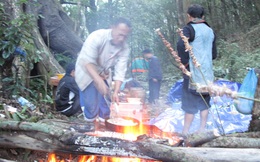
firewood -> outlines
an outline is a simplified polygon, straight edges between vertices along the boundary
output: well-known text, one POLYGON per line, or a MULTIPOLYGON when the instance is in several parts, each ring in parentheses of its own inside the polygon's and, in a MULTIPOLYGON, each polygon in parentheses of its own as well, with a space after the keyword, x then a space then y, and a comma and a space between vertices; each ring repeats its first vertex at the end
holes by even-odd
POLYGON ((8 160, 0 158, 0 161, 3 162, 16 162, 14 161, 8 160))
MULTIPOLYGON (((250 139, 239 137, 218 137, 216 140, 217 135, 212 132, 206 132, 199 135, 192 135, 186 139, 186 143, 188 143, 192 146, 197 146, 212 139, 215 139, 210 142, 203 144, 203 148, 181 147, 174 147, 165 143, 165 139, 157 138, 152 138, 145 135, 140 136, 136 141, 132 141, 120 139, 113 137, 108 137, 92 136, 85 133, 81 133, 77 131, 63 128, 69 128, 69 123, 65 122, 66 124, 61 127, 57 124, 49 125, 45 123, 35 123, 11 121, 0 121, 0 147, 5 148, 23 148, 31 150, 60 153, 67 153, 77 155, 83 154, 88 155, 98 155, 124 157, 133 157, 145 159, 165 161, 213 161, 217 160, 221 161, 237 161, 237 158, 247 160, 251 156, 250 152, 245 153, 244 149, 236 149, 236 151, 239 155, 233 155, 234 150, 225 148, 218 149, 216 148, 208 148, 207 144, 208 144, 215 140, 224 141, 223 143, 229 144, 229 147, 259 148, 260 142, 258 138, 248 138, 250 139), (226 155, 226 159, 222 157, 220 158, 218 154, 232 155, 232 157, 226 155), (197 138, 190 138, 194 136, 197 138)), ((254 158, 260 159, 260 149, 251 150, 254 151, 254 158)), ((227 145, 219 145, 213 147, 228 147, 227 145)), ((250 135, 254 137, 258 137, 257 133, 250 135)), ((62 121, 57 121, 57 123, 62 123, 62 121)))
POLYGON ((233 137, 227 137, 223 136, 209 142, 202 145, 202 147, 215 147, 232 148, 260 148, 260 139, 258 138, 251 138, 233 137))
POLYGON ((215 130, 211 131, 208 131, 199 133, 195 133, 188 135, 184 141, 184 146, 189 147, 196 147, 201 145, 207 142, 211 141, 216 138, 220 136, 220 134, 215 130))
POLYGON ((260 138, 260 131, 256 132, 252 132, 238 133, 228 134, 225 136, 230 137, 237 137, 252 138, 260 138))

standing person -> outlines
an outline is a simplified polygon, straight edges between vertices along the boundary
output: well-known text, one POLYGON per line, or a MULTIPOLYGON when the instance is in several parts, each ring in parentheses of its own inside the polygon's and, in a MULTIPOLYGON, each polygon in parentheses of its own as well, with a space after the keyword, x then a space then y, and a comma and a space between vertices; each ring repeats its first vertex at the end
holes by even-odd
POLYGON ((60 80, 57 88, 55 100, 55 104, 56 110, 69 117, 81 111, 81 109, 79 99, 79 89, 77 84, 75 81, 75 63, 70 63, 66 68, 66 73, 64 77, 60 80))
POLYGON ((149 98, 148 100, 150 104, 157 104, 157 102, 159 98, 159 94, 161 85, 162 77, 162 71, 159 59, 157 57, 153 55, 152 51, 150 49, 146 49, 142 51, 142 53, 144 57, 149 63, 148 77, 149 83, 149 98))
POLYGON ((98 117, 102 121, 110 117, 110 105, 107 104, 108 99, 109 98, 105 96, 110 96, 110 93, 107 79, 112 77, 110 68, 114 67, 114 74, 113 79, 115 83, 113 94, 111 95, 112 101, 119 103, 119 99, 118 94, 123 80, 124 82, 125 75, 127 68, 127 64, 130 51, 128 46, 126 42, 127 38, 131 31, 131 23, 124 18, 118 18, 112 25, 111 29, 102 29, 92 32, 85 41, 77 59, 76 66, 76 81, 80 89, 80 102, 83 112, 86 121, 94 121, 98 117))
MULTIPOLYGON (((183 34, 188 38, 194 54, 198 62, 201 64, 200 69, 204 76, 206 81, 213 82, 214 78, 212 60, 216 58, 217 54, 215 42, 215 36, 213 31, 204 19, 204 8, 197 4, 189 6, 187 13, 189 23, 183 28, 183 34)), ((207 120, 210 97, 208 93, 198 94, 195 89, 190 88, 190 78, 184 74, 183 75, 184 82, 183 80, 182 108, 185 112, 184 121, 184 125, 182 133, 187 134, 189 130, 194 118, 194 114, 200 111, 200 126, 197 132, 201 132, 205 130, 207 120)), ((178 54, 181 58, 181 61, 191 73, 192 80, 196 83, 205 85, 206 84, 201 73, 193 64, 188 52, 186 52, 183 40, 180 37, 177 46, 178 54)))

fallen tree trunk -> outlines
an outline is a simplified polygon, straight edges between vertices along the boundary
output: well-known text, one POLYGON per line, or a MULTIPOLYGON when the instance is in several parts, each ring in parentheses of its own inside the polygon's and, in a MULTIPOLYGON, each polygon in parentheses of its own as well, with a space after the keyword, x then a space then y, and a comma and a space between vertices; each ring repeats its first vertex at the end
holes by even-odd
POLYGON ((202 147, 215 147, 232 148, 260 148, 260 139, 258 138, 251 138, 233 137, 228 137, 222 136, 224 137, 220 137, 202 145, 202 147))
MULTIPOLYGON (((106 137, 92 136, 85 133, 80 133, 76 130, 71 128, 79 123, 56 120, 46 120, 36 123, 22 122, 3 120, 0 123, 0 146, 6 148, 23 148, 33 150, 49 152, 77 154, 99 155, 123 157, 136 157, 146 159, 154 159, 162 161, 214 161, 221 158, 217 154, 224 154, 229 155, 233 154, 234 149, 223 148, 219 149, 213 148, 203 148, 197 149, 190 147, 174 147, 164 143, 165 139, 151 138, 145 135, 139 136, 136 141, 130 141, 112 137, 106 137), (215 153, 216 157, 212 157, 215 153)), ((246 160, 245 157, 249 158, 252 153, 245 153, 244 149, 239 149, 236 156, 223 158, 226 161, 236 161, 236 157, 246 160)), ((93 131, 93 125, 85 123, 81 124, 89 126, 84 126, 85 130, 93 131)), ((260 150, 252 150, 255 155, 260 159, 260 150)), ((236 138, 234 137, 225 137, 228 138, 236 138)), ((214 140, 223 138, 220 137, 214 140)), ((81 128, 79 126, 75 128, 81 128)), ((242 141, 246 143, 248 142, 242 141)))
POLYGON ((210 131, 206 132, 198 133, 190 134, 184 141, 184 146, 189 147, 196 147, 213 140, 214 139, 220 136, 220 134, 216 131, 210 131))
POLYGON ((252 138, 260 138, 260 131, 256 132, 249 132, 241 133, 229 134, 225 136, 227 137, 237 137, 252 138))
MULTIPOLYGON (((104 137, 90 136, 86 134, 75 131, 71 131, 68 123, 64 124, 58 123, 60 124, 34 123, 25 122, 9 121, 0 121, 0 128, 3 130, 9 130, 0 132, 0 144, 2 147, 13 148, 23 148, 42 151, 51 152, 68 152, 76 154, 96 154, 112 156, 135 157, 143 158, 148 159, 156 159, 164 161, 185 161, 188 159, 197 159, 197 161, 207 161, 198 157, 176 150, 171 150, 172 147, 157 143, 163 143, 159 141, 163 140, 165 139, 154 139, 147 137, 140 140, 134 142, 126 140, 119 139, 108 137, 104 137)), ((46 120, 43 122, 47 122, 46 120)))
POLYGON ((136 144, 128 141, 124 141, 116 139, 107 139, 95 137, 81 136, 83 144, 79 147, 74 145, 67 145, 61 144, 58 148, 56 144, 51 143, 51 141, 47 142, 38 141, 33 138, 23 135, 11 135, 13 136, 8 135, 2 136, 1 134, 0 142, 1 146, 5 144, 5 147, 10 146, 9 148, 13 148, 19 146, 20 148, 24 148, 42 151, 49 152, 62 153, 66 152, 72 154, 87 154, 91 155, 96 154, 102 155, 130 157, 137 157, 147 159, 155 159, 163 161, 203 161, 258 161, 260 157, 260 149, 243 149, 221 148, 203 148, 195 147, 197 148, 187 147, 175 147, 165 146, 157 144, 152 141, 148 140, 138 141, 138 145, 134 145, 136 144), (6 137, 7 140, 1 141, 2 137, 6 137), (93 141, 88 144, 87 145, 84 141, 93 141), (113 148, 114 145, 115 140, 118 146, 113 148), (42 149, 42 145, 46 146, 45 149, 42 149), (125 154, 122 153, 126 150, 125 154), (128 147, 128 149, 125 148, 128 147))

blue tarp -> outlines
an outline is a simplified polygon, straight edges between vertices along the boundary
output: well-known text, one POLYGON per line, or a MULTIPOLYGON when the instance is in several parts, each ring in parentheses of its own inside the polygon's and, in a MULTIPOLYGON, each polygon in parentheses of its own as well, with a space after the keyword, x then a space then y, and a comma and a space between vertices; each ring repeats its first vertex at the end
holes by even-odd
MULTIPOLYGON (((216 97, 212 97, 210 102, 212 107, 209 110, 209 114, 207 124, 207 129, 210 130, 217 129, 221 134, 225 134, 237 132, 243 132, 248 130, 248 126, 251 119, 251 115, 245 115, 238 112, 235 107, 233 99, 224 95, 223 97, 218 96, 216 97)), ((164 112, 154 119, 150 120, 150 124, 156 125, 156 126, 164 131, 169 132, 177 132, 181 133, 183 127, 184 117, 184 113, 181 107, 182 84, 182 80, 178 80, 175 85, 171 88, 167 98, 167 103, 171 105, 171 108, 166 109, 164 112)), ((219 80, 214 83, 220 86, 225 85, 234 91, 238 91, 241 85, 240 83, 232 82, 224 80, 219 80)), ((194 132, 198 129, 200 121, 199 113, 197 113, 190 129, 190 133, 194 132)))

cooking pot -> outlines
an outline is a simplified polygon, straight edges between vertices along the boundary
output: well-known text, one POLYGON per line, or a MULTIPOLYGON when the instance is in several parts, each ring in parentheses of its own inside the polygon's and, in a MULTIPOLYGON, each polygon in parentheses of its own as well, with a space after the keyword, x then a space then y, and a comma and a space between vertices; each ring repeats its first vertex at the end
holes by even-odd
POLYGON ((121 133, 125 133, 125 130, 133 132, 137 132, 139 130, 139 126, 140 122, 136 119, 135 118, 127 117, 123 116, 125 117, 118 117, 110 119, 106 119, 105 121, 105 125, 108 130, 121 133), (123 120, 129 120, 137 124, 129 125, 124 125, 124 123, 116 123, 111 121, 116 121, 118 118, 118 121, 123 120))

